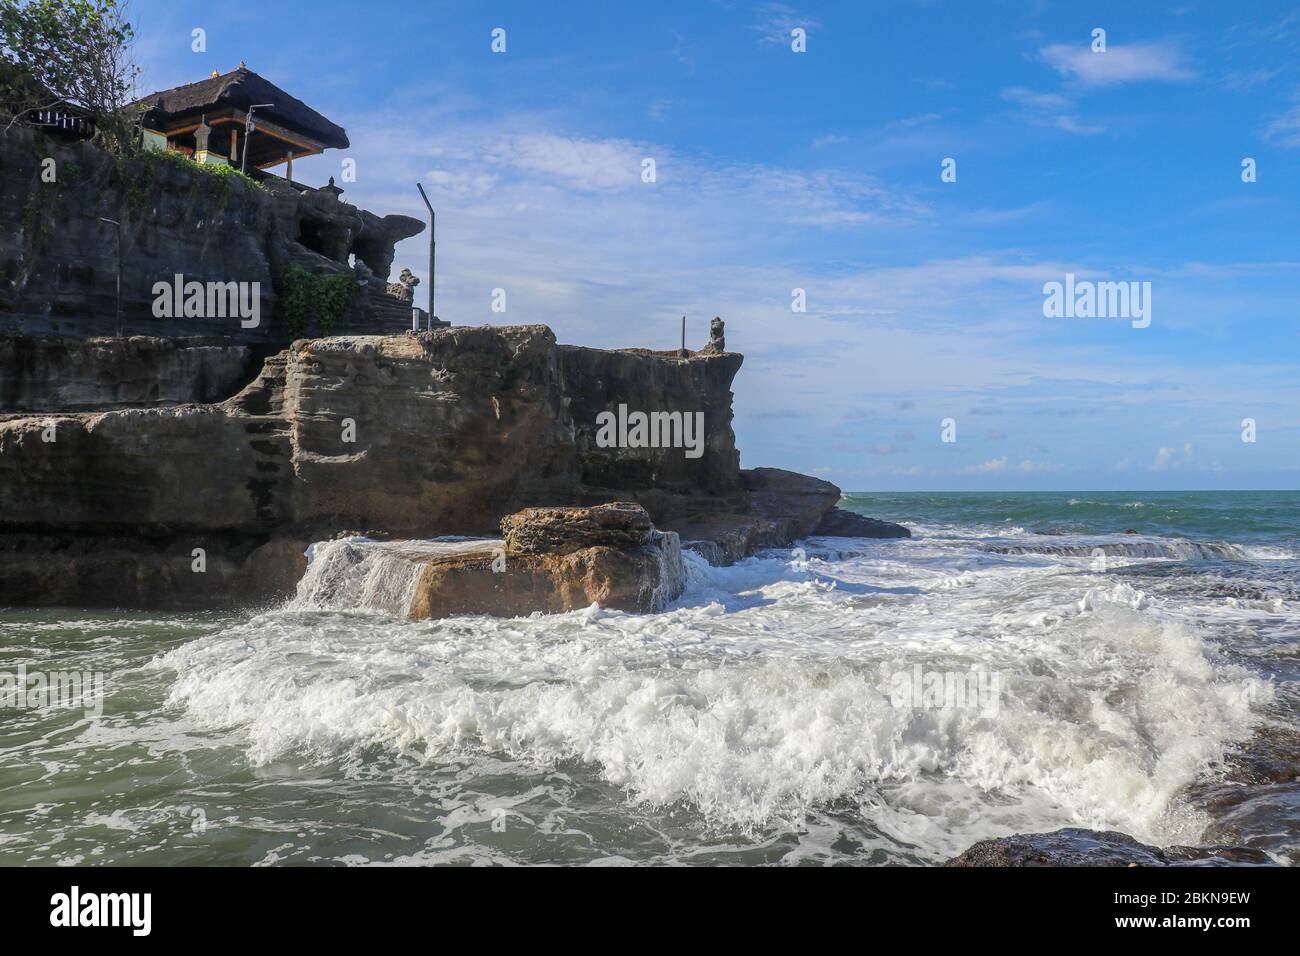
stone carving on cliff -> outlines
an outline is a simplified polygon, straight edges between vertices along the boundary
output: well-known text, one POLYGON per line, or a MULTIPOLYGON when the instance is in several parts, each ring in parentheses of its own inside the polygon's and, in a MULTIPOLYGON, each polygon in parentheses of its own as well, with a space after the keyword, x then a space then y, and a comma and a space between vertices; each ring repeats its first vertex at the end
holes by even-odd
POLYGON ((715 317, 711 320, 709 341, 702 351, 706 353, 722 353, 726 351, 725 338, 725 324, 720 317, 715 317))
POLYGON ((420 279, 405 267, 400 274, 398 283, 389 283, 386 288, 388 294, 404 302, 410 303, 414 301, 415 288, 419 285, 420 279))

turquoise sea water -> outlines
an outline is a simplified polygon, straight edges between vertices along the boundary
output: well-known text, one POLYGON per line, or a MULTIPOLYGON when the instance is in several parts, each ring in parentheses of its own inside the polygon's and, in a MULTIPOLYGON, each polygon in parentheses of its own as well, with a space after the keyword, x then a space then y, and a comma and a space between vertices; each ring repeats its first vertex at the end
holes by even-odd
POLYGON ((914 493, 860 493, 847 495, 850 508, 905 524, 950 524, 996 528, 1022 527, 1028 531, 1058 534, 1090 534, 1121 533, 1130 529, 1153 535, 1271 544, 1300 551, 1300 491, 1194 492, 1146 492, 914 493))
POLYGON ((911 540, 813 539, 721 569, 690 558, 688 591, 662 614, 631 615, 597 609, 511 620, 470 617, 417 623, 379 613, 286 607, 217 614, 165 614, 67 608, 0 610, 0 670, 91 671, 105 676, 101 713, 35 706, 0 712, 0 864, 828 864, 938 864, 981 838, 1075 826, 1121 830, 1151 844, 1247 843, 1291 864, 1300 845, 1300 787, 1295 783, 1300 701, 1300 493, 850 494, 843 505, 914 528, 911 540), (891 697, 891 680, 916 670, 997 675, 996 697, 938 709, 891 697))

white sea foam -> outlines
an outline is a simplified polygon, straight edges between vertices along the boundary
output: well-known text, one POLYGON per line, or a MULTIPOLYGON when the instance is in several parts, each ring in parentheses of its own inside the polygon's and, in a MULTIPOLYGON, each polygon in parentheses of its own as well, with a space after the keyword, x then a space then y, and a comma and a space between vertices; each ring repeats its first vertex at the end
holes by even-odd
MULTIPOLYGON (((826 813, 856 815, 884 842, 936 861, 986 836, 1069 825, 1116 828, 1156 843, 1196 842, 1204 821, 1176 807, 1178 792, 1250 731, 1270 688, 1217 658, 1198 632, 1138 588, 1087 572, 1085 563, 1042 554, 992 554, 971 544, 922 537, 908 541, 854 541, 832 560, 793 561, 788 551, 716 569, 687 553, 688 591, 663 614, 630 615, 593 608, 565 615, 508 620, 468 618, 415 623, 373 614, 295 609, 266 614, 179 647, 154 665, 177 672, 170 699, 202 728, 238 731, 254 765, 289 757, 352 763, 378 751, 432 763, 490 758, 541 770, 576 760, 641 806, 680 806, 709 825, 760 834, 791 827, 811 839, 828 828, 826 813), (1001 702, 994 715, 979 709, 912 709, 890 701, 890 676, 918 664, 935 671, 983 669, 1001 674, 1001 702)), ((400 592, 406 585, 371 581, 369 573, 339 576, 349 593, 400 592)))
POLYGON ((500 540, 456 537, 447 539, 379 541, 364 537, 356 536, 312 544, 307 552, 308 568, 298 585, 296 595, 290 604, 291 609, 370 610, 405 616, 409 610, 427 558, 479 551, 486 547, 501 546, 500 540))

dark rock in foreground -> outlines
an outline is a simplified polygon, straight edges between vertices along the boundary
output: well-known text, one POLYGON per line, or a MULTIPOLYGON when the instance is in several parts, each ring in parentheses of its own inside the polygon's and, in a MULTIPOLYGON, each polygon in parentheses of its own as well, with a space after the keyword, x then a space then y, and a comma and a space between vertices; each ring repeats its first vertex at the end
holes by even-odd
POLYGON ((953 867, 1071 866, 1131 866, 1273 865, 1273 861, 1263 852, 1255 849, 1229 846, 1194 847, 1174 846, 1161 848, 1144 844, 1125 834, 1114 831, 1096 831, 1078 828, 1065 828, 1050 833, 1022 834, 979 842, 943 865, 953 867))
POLYGON ((911 538, 911 531, 902 525, 872 518, 836 507, 824 515, 812 533, 815 536, 877 538, 911 538))
POLYGON ((500 523, 508 551, 526 554, 566 554, 592 546, 636 547, 645 543, 653 529, 649 514, 638 503, 615 502, 591 507, 563 507, 531 508, 508 516, 500 523))
POLYGON ((739 483, 749 495, 749 505, 744 511, 725 508, 673 525, 685 547, 700 554, 714 565, 729 565, 763 548, 784 547, 810 534, 823 515, 841 496, 840 490, 829 482, 785 470, 770 468, 739 470, 739 483))

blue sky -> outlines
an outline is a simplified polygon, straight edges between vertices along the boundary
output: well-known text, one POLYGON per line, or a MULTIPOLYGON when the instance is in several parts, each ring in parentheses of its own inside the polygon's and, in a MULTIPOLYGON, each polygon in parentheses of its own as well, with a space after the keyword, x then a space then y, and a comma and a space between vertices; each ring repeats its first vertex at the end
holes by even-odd
MULTIPOLYGON (((734 388, 742 466, 775 465, 824 476, 847 490, 1004 489, 1296 488, 1300 479, 1300 249, 1300 10, 1287 3, 1047 3, 1039 2, 653 3, 204 3, 134 0, 142 94, 247 64, 347 128, 353 147, 295 164, 295 179, 321 183, 351 157, 358 173, 345 198, 378 212, 424 213, 413 183, 423 181, 439 212, 438 314, 458 324, 548 323, 563 343, 674 348, 685 312, 692 345, 703 344, 712 315, 726 319, 728 347, 747 356, 734 388), (1098 281, 1151 282, 1151 327, 1136 330, 1128 320, 1044 318, 1042 285, 1069 272, 1098 281), (207 31, 207 53, 191 52, 193 28, 207 31), (1242 183, 1242 158, 1256 160, 1258 181, 1242 183), (957 181, 940 182, 941 161, 956 159, 957 181), (492 29, 505 29, 506 53, 490 51, 492 29), (490 311, 494 288, 506 289, 506 313, 490 311), (791 51, 793 28, 806 30, 807 52, 791 51), (941 442, 942 419, 956 420, 956 442, 941 442), (1093 28, 1106 30, 1106 52, 1091 51, 1093 28), (807 312, 791 311, 794 288, 806 290, 807 312), (1257 422, 1257 441, 1242 442, 1242 419, 1257 422), (655 160, 656 182, 641 181, 644 159, 655 160)), ((396 266, 425 274, 424 237, 400 245, 396 266)))

